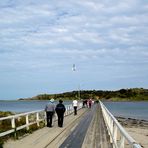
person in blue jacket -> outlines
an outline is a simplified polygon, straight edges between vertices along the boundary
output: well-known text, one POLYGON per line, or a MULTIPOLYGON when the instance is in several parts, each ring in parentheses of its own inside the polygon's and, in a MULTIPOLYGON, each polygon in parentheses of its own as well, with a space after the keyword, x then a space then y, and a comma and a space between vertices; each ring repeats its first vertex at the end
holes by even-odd
POLYGON ((64 107, 63 102, 60 98, 58 105, 57 103, 55 110, 57 114, 58 118, 58 125, 59 127, 63 127, 64 114, 66 110, 65 105, 64 107))

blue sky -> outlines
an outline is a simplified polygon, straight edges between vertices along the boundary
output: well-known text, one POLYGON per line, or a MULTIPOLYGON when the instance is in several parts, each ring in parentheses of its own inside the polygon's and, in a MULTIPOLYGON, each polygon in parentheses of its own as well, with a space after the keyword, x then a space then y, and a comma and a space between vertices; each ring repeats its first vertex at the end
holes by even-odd
POLYGON ((148 88, 148 0, 72 0, 4 0, 0 2, 0 99, 15 99, 33 96, 44 93, 58 93, 80 89, 113 90, 117 90, 123 88, 128 88, 139 87, 148 88), (72 71, 72 65, 76 64, 76 71, 72 71))

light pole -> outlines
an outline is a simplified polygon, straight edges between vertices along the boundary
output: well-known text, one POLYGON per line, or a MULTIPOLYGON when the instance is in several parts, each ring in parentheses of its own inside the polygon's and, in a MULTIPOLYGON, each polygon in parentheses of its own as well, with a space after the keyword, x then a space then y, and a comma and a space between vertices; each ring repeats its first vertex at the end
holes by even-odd
POLYGON ((79 83, 78 92, 78 96, 79 100, 81 99, 80 96, 81 98, 80 94, 81 96, 80 91, 80 85, 79 83))
MULTIPOLYGON (((78 99, 80 100, 81 95, 80 92, 80 83, 78 86, 78 99)), ((74 63, 73 65, 72 67, 72 71, 76 72, 74 71, 76 71, 76 67, 74 63)))

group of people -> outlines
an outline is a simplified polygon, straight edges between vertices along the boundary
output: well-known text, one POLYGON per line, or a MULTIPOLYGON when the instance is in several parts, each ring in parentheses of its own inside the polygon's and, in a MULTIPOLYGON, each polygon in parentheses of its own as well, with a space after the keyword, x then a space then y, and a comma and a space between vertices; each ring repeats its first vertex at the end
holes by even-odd
POLYGON ((91 108, 92 104, 94 103, 92 99, 91 98, 87 100, 83 100, 83 107, 86 107, 91 108))
MULTIPOLYGON (((51 99, 45 107, 46 114, 47 120, 47 127, 52 127, 52 120, 55 113, 55 111, 58 117, 58 125, 59 127, 63 127, 64 114, 66 110, 64 103, 63 105, 63 100, 60 99, 58 104, 56 105, 55 106, 54 99, 51 99)), ((77 114, 78 101, 77 100, 73 100, 74 115, 78 115, 77 114)))

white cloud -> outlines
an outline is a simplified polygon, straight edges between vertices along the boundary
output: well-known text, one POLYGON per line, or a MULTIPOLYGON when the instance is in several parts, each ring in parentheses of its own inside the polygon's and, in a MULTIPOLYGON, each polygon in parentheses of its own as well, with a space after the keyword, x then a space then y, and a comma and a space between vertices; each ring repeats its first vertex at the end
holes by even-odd
MULTIPOLYGON (((25 73, 38 71, 40 73, 53 69, 58 69, 60 68, 61 72, 65 72, 68 66, 76 62, 81 67, 86 67, 82 70, 88 70, 95 71, 104 81, 102 73, 107 73, 105 79, 109 80, 112 75, 118 76, 118 71, 124 72, 125 78, 134 75, 131 67, 129 71, 129 65, 135 67, 139 71, 137 75, 142 77, 141 71, 148 75, 146 66, 148 61, 148 18, 148 2, 139 0, 120 0, 122 1, 114 0, 99 0, 101 1, 93 0, 85 0, 75 1, 71 0, 67 1, 63 0, 59 1, 37 0, 24 0, 26 1, 17 0, 9 1, 5 0, 0 2, 0 60, 1 79, 5 76, 7 72, 11 73, 21 71, 25 73), (101 74, 98 72, 102 71, 101 74)), ((92 86, 92 88, 96 88, 98 86, 92 86)), ((11 80, 11 77, 7 78, 11 80)), ((89 74, 86 78, 88 79, 89 74)), ((94 77, 94 79, 99 77, 94 77)), ((145 77, 143 77, 144 82, 145 77)))

